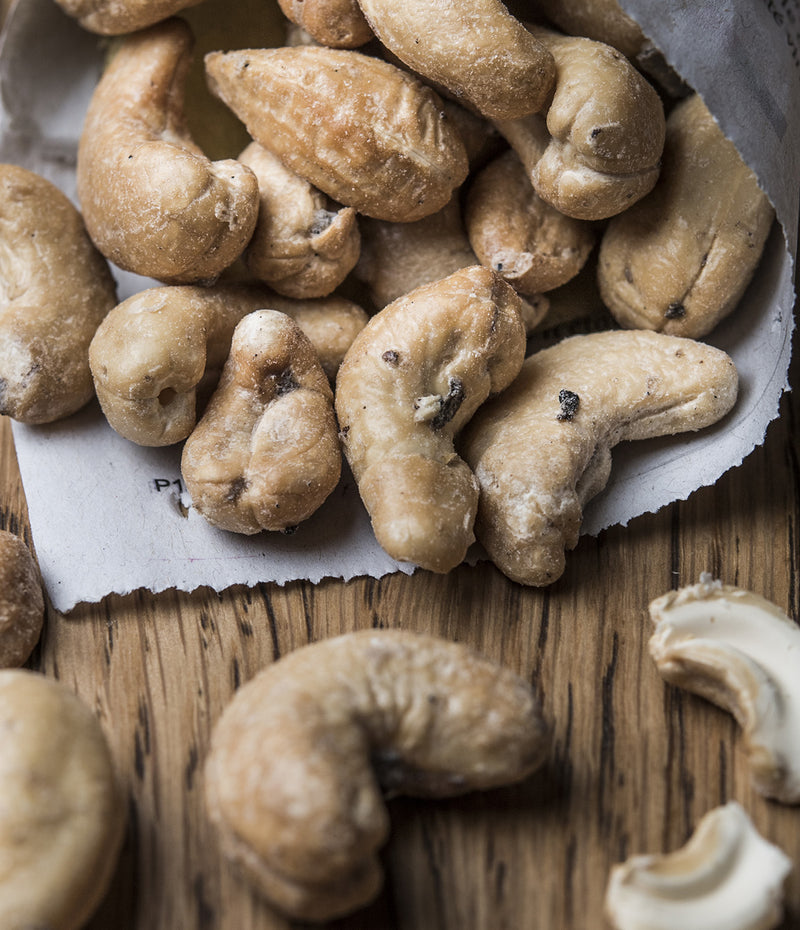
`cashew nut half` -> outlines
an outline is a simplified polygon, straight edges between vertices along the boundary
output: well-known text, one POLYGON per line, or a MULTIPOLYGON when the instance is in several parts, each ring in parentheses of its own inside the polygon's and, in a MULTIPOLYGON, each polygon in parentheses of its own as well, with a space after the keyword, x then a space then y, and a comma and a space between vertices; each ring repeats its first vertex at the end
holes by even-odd
POLYGON ((126 816, 125 800, 117 782, 111 755, 101 727, 90 709, 62 684, 30 670, 0 670, 0 810, 0 925, 6 930, 76 930, 84 926, 104 896, 114 871, 124 832, 126 816))
POLYGON ((779 848, 763 839, 742 807, 734 801, 709 811, 700 821, 688 842, 679 850, 663 855, 636 855, 612 869, 606 893, 605 906, 607 916, 616 930, 769 930, 780 925, 783 910, 782 885, 793 864, 779 848))
POLYGON ((18 536, 0 529, 0 669, 22 666, 30 655, 39 639, 44 621, 44 599, 40 574, 30 550, 18 536))
POLYGON ((298 919, 326 920, 366 905, 378 892, 382 879, 377 854, 388 835, 388 816, 380 791, 438 798, 513 783, 529 775, 544 761, 550 735, 531 687, 521 678, 460 644, 396 629, 346 634, 301 648, 268 667, 237 692, 214 728, 205 770, 207 807, 227 854, 277 907, 298 919))
POLYGON ((98 325, 116 303, 116 288, 109 267, 89 239, 82 218, 70 200, 50 182, 32 172, 13 165, 0 165, 0 414, 28 424, 48 423, 68 416, 87 404, 94 394, 88 358, 88 347, 98 325))
POLYGON ((704 577, 699 584, 666 594, 650 603, 650 615, 656 627, 648 647, 664 680, 702 696, 733 714, 741 728, 755 788, 763 795, 788 804, 800 803, 800 628, 775 605, 753 593, 704 577))
POLYGON ((481 489, 475 533, 494 563, 512 579, 528 585, 546 585, 558 579, 565 568, 565 552, 577 545, 584 504, 606 486, 611 468, 611 448, 619 442, 700 429, 717 421, 735 404, 739 380, 732 360, 719 349, 694 341, 645 331, 611 331, 572 337, 528 357, 512 386, 478 412, 459 441, 458 449, 474 472, 481 489))
POLYGON ((205 412, 184 445, 180 468, 194 507, 215 527, 251 535, 261 530, 290 530, 317 510, 337 485, 341 469, 341 455, 333 406, 332 391, 312 345, 294 321, 277 310, 258 310, 243 318, 234 331, 229 354, 217 388, 205 412))
POLYGON ((343 445, 379 543, 393 558, 443 573, 460 564, 474 539, 473 530, 479 487, 467 464, 454 452, 453 438, 490 394, 504 389, 517 374, 525 353, 525 332, 520 313, 520 300, 509 284, 483 266, 472 266, 403 296, 374 315, 348 351, 337 376, 336 405, 343 445))
POLYGON ((90 236, 103 254, 121 268, 169 283, 205 283, 213 280, 240 255, 254 231, 258 209, 258 183, 251 170, 231 159, 211 162, 194 143, 186 128, 183 107, 183 90, 191 61, 192 35, 184 20, 172 19, 124 38, 92 95, 79 144, 77 170, 77 190, 90 236))

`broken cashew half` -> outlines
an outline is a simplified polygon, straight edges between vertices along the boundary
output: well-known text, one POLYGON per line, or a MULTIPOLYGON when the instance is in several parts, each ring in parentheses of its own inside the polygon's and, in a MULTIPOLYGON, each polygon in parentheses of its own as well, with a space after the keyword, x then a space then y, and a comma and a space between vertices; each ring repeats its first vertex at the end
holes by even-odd
POLYGON ((381 791, 440 798, 517 782, 540 766, 549 747, 549 732, 533 690, 523 679, 460 644, 398 629, 346 634, 301 648, 267 668, 239 690, 214 727, 205 772, 207 809, 220 834, 224 852, 277 908, 298 919, 326 920, 364 906, 378 894, 382 879, 377 853, 388 837, 389 822, 381 791))
POLYGON ((777 607, 759 595, 703 577, 699 584, 666 594, 650 603, 650 612, 655 628, 648 647, 664 680, 700 695, 732 713, 741 728, 755 788, 764 796, 789 804, 800 804, 800 677, 797 664, 800 653, 800 628, 777 607))
POLYGON ((0 668, 21 667, 29 657, 39 639, 44 621, 44 598, 41 579, 37 565, 30 551, 20 537, 8 531, 0 530, 0 668))
POLYGON ((606 892, 605 905, 606 914, 615 930, 769 930, 781 924, 783 909, 782 885, 792 867, 791 860, 777 847, 763 839, 742 807, 735 801, 712 810, 702 818, 688 842, 679 850, 663 855, 635 855, 612 869, 606 892))
POLYGON ((264 530, 291 530, 317 510, 337 485, 341 469, 341 455, 334 413, 332 391, 312 344, 292 319, 277 310, 258 310, 244 317, 234 331, 229 354, 218 385, 202 417, 184 445, 180 468, 194 507, 213 525, 232 532, 251 534, 264 530))
POLYGON ((509 285, 490 270, 476 265, 416 289, 390 304, 372 318, 348 351, 337 376, 336 407, 345 452, 380 546, 393 558, 443 573, 460 564, 474 539, 473 528, 479 488, 468 466, 454 451, 453 438, 490 394, 503 390, 515 377, 524 358, 525 332, 520 313, 520 299, 509 285))
POLYGON ((611 471, 611 448, 622 440, 641 439, 700 429, 717 421, 735 404, 739 380, 732 360, 722 350, 690 340, 642 331, 612 331, 572 337, 528 357, 513 385, 478 412, 458 442, 458 450, 475 473, 481 490, 475 533, 493 561, 508 577, 527 585, 546 585, 558 579, 565 568, 565 550, 577 545, 584 504, 606 486, 611 471))
POLYGON ((109 63, 90 101, 78 149, 77 189, 88 231, 100 251, 120 268, 169 283, 209 283, 238 258, 254 231, 258 209, 258 184, 251 170, 231 159, 211 162, 193 142, 184 123, 183 91, 191 60, 192 35, 187 24, 181 19, 171 19, 125 38, 109 63))

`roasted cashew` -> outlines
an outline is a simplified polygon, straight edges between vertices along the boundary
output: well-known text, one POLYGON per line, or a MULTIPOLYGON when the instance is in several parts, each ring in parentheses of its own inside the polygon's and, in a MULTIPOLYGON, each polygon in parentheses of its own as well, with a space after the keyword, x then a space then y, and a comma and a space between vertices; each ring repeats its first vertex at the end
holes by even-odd
POLYGON ((727 139, 698 94, 678 104, 668 118, 662 173, 650 196, 610 222, 601 244, 598 279, 604 301, 621 326, 650 329, 697 339, 707 334, 737 306, 756 269, 775 215, 772 206, 749 167, 743 162, 733 143, 727 139))
POLYGON ((117 783, 110 753, 101 727, 89 708, 62 684, 30 670, 0 670, 0 731, 3 735, 0 759, 0 925, 6 930, 77 930, 89 920, 109 886, 123 837, 126 815, 125 800, 117 783))
POLYGON ((41 580, 36 562, 24 542, 14 534, 0 529, 0 668, 19 667, 25 663, 39 639, 44 621, 44 600, 41 580))
POLYGON ((489 395, 505 388, 515 378, 525 354, 525 331, 520 315, 520 301, 513 289, 489 269, 474 265, 403 296, 371 318, 346 355, 337 377, 336 406, 344 449, 380 545, 394 558, 444 573, 460 563, 473 539, 473 527, 479 487, 469 468, 453 449, 453 438, 489 395))
POLYGON ((438 97, 415 77, 386 62, 352 51, 311 46, 289 48, 255 49, 210 53, 205 60, 210 89, 244 122, 253 138, 280 158, 286 166, 336 201, 367 215, 389 220, 412 221, 441 209, 464 179, 469 168, 463 142, 444 116, 438 97))
POLYGON ((284 166, 278 157, 254 141, 240 155, 238 160, 252 170, 258 179, 260 205, 256 228, 244 254, 244 260, 250 272, 280 293, 293 298, 310 298, 327 296, 343 282, 358 260, 360 249, 360 235, 355 210, 331 203, 328 197, 284 166))
POLYGON ((444 87, 457 99, 463 99, 486 116, 499 119, 515 118, 542 109, 553 84, 555 69, 552 56, 526 28, 511 15, 500 0, 447 0, 433 4, 425 0, 406 0, 402 4, 391 0, 358 0, 370 27, 384 45, 415 72, 444 87))
POLYGON ((480 486, 480 502, 475 533, 493 561, 508 577, 527 585, 546 585, 558 579, 565 567, 565 550, 577 545, 584 504, 606 486, 611 467, 611 448, 619 442, 700 429, 717 421, 735 404, 739 379, 732 361, 723 351, 697 342, 645 331, 612 331, 572 337, 529 357, 511 387, 479 411, 459 441, 458 449, 475 474, 480 486))
POLYGON ((700 695, 732 713, 741 727, 755 787, 762 795, 789 804, 800 804, 800 676, 796 660, 800 652, 800 628, 775 605, 753 593, 704 577, 699 584, 666 594, 650 603, 650 615, 656 627, 648 647, 664 680, 700 695))
POLYGON ((310 341, 287 315, 275 310, 258 310, 244 317, 234 331, 230 352, 217 388, 205 412, 184 445, 181 463, 182 475, 196 510, 215 526, 238 533, 253 534, 263 530, 290 530, 317 510, 339 482, 341 457, 332 399, 332 391, 310 341))
POLYGON ((538 701, 527 682, 462 645, 406 631, 382 630, 346 634, 299 649, 270 666, 239 690, 214 728, 205 770, 207 807, 220 832, 223 850, 268 899, 295 919, 326 920, 366 905, 378 892, 382 880, 377 852, 388 835, 388 816, 379 789, 418 796, 441 797, 517 782, 541 765, 549 743, 549 729, 543 721, 538 701))
POLYGON ((186 128, 183 109, 183 90, 191 60, 192 35, 184 20, 171 19, 125 38, 107 67, 91 99, 78 149, 77 188, 89 234, 102 253, 119 267, 169 283, 204 283, 212 281, 241 254, 255 227, 258 208, 258 184, 252 172, 232 159, 210 162, 192 140, 186 128))
POLYGON ((74 18, 87 30, 101 35, 110 36, 122 35, 146 28, 168 18, 179 11, 197 4, 201 0, 55 0, 66 13, 74 18))
POLYGON ((356 0, 278 0, 281 10, 291 22, 305 30, 315 41, 324 46, 338 48, 353 48, 363 45, 374 38, 373 34, 356 0))
POLYGON ((791 860, 777 847, 763 839, 742 807, 735 801, 709 811, 701 820, 687 843, 680 849, 665 855, 635 855, 612 869, 606 893, 605 911, 614 930, 769 930, 781 924, 783 910, 782 885, 792 867, 791 860))
POLYGON ((94 396, 88 358, 88 346, 99 323, 116 302, 116 287, 106 262, 91 243, 81 217, 69 199, 50 182, 28 170, 11 165, 0 165, 0 413, 22 422, 34 424, 50 422, 73 414, 94 396))

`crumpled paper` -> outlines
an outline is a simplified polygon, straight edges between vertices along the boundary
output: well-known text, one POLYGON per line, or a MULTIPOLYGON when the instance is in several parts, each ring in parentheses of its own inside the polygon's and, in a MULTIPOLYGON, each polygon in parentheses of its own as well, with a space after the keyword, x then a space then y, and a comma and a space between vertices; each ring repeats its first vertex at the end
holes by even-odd
MULTIPOLYGON (((679 0, 624 0, 623 5, 679 74, 702 95, 727 134, 732 138, 772 199, 778 217, 759 271, 737 311, 707 338, 732 356, 740 373, 741 393, 735 410, 722 423, 696 434, 618 445, 609 485, 587 508, 582 532, 593 534, 659 508, 713 482, 761 444, 787 384, 793 325, 793 268, 797 250, 800 137, 798 40, 796 0, 737 0, 724 4, 687 4, 679 0)), ((321 509, 292 535, 265 533, 245 538, 211 528, 192 508, 180 478, 180 448, 146 449, 124 441, 105 422, 96 402, 72 417, 45 427, 12 426, 30 516, 33 538, 48 595, 58 611, 141 588, 191 590, 201 585, 221 590, 232 585, 371 576, 414 569, 391 560, 377 545, 353 480, 346 467, 340 485, 321 509)), ((26 0, 13 10, 0 47, 0 159, 39 171, 75 200, 75 158, 83 115, 103 65, 104 43, 71 22, 51 0, 26 0)), ((155 282, 118 272, 120 300, 155 282)))

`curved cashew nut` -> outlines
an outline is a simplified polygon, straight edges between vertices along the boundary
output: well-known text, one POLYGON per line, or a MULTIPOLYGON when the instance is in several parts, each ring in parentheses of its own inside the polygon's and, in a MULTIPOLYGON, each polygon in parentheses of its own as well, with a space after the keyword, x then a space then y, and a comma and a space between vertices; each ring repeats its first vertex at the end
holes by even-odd
POLYGON ((17 669, 0 671, 0 732, 4 733, 0 761, 0 855, 0 926, 7 928, 47 927, 53 930, 76 930, 89 920, 109 886, 123 837, 126 815, 125 800, 117 784, 110 752, 100 725, 88 707, 65 686, 38 673, 17 669))
POLYGON ((116 302, 116 288, 110 270, 89 239, 80 214, 66 196, 51 183, 28 170, 11 165, 0 165, 0 414, 30 424, 47 423, 73 414, 94 396, 87 349, 97 327, 116 302))
POLYGON ((775 605, 753 593, 704 578, 699 584, 666 594, 650 603, 650 615, 656 627, 648 647, 660 673, 667 681, 700 695, 732 713, 741 727, 754 785, 762 795, 790 804, 800 803, 800 686, 797 663, 800 652, 800 628, 775 605))
POLYGON ((457 100, 462 98, 486 116, 501 119, 513 118, 537 111, 543 106, 552 87, 555 74, 553 57, 542 45, 506 8, 500 0, 448 0, 434 4, 421 0, 406 0, 402 4, 389 0, 358 0, 371 28, 384 45, 411 69, 447 89, 457 100))
POLYGON ((213 280, 240 255, 252 235, 258 212, 258 186, 253 172, 232 159, 210 162, 193 142, 186 128, 183 110, 183 90, 191 60, 192 35, 184 20, 172 19, 124 38, 92 95, 79 145, 77 169, 77 190, 90 236, 103 254, 121 268, 169 283, 205 283, 213 280))
POLYGON ((348 350, 337 377, 336 404, 344 449, 380 545, 394 558, 442 573, 461 563, 471 542, 479 488, 469 468, 454 451, 453 438, 489 395, 506 387, 517 373, 524 357, 525 334, 519 311, 520 301, 511 287, 487 268, 472 266, 401 297, 373 317, 348 350))
POLYGON ((704 336, 736 307, 757 266, 774 217, 774 210, 749 167, 743 162, 733 143, 727 139, 699 96, 695 95, 677 105, 669 115, 662 173, 650 196, 610 222, 600 246, 598 281, 604 301, 622 327, 645 328, 695 338, 704 336))
POLYGON ((782 884, 792 867, 791 860, 777 847, 763 839, 742 807, 735 801, 712 810, 702 818, 688 842, 681 849, 665 855, 636 855, 612 869, 606 893, 605 910, 616 930, 742 930, 770 930, 782 921, 782 884))
POLYGON ((303 29, 317 42, 324 46, 338 48, 354 48, 369 42, 374 36, 356 0, 278 0, 281 10, 290 21, 303 29))
POLYGON ((233 532, 251 534, 264 530, 289 530, 310 516, 326 499, 338 483, 341 467, 341 455, 332 400, 332 391, 310 341, 287 315, 274 310, 259 310, 244 317, 234 331, 230 352, 217 388, 205 412, 184 445, 180 469, 195 508, 212 524, 233 532))
POLYGON ((243 121, 254 139, 278 156, 287 167, 335 200, 371 217, 409 222, 439 210, 465 178, 469 167, 463 142, 444 117, 438 97, 414 77, 387 63, 353 51, 308 46, 288 48, 241 50, 209 53, 205 59, 209 88, 243 121))
POLYGON ((44 620, 44 599, 40 574, 31 552, 19 537, 7 531, 0 530, 0 668, 20 667, 27 660, 39 639, 44 620))
POLYGON ((56 0, 59 6, 89 31, 106 36, 118 36, 146 28, 168 18, 186 8, 196 5, 201 0, 126 0, 122 3, 117 0, 56 0))
POLYGON ((365 905, 376 895, 382 882, 376 852, 388 836, 388 816, 379 789, 418 796, 441 797, 518 782, 542 764, 550 739, 534 691, 522 679, 460 644, 398 630, 353 632, 299 649, 266 669, 239 690, 215 726, 205 770, 207 807, 220 832, 224 851, 277 907, 300 919, 325 920, 365 905))
POLYGON ((332 204, 328 197, 285 167, 278 158, 255 141, 240 154, 239 161, 253 171, 258 180, 260 205, 256 228, 244 254, 245 263, 250 272, 280 293, 293 298, 310 298, 327 296, 343 282, 358 260, 360 249, 360 235, 355 210, 332 204))
POLYGON ((621 53, 607 45, 584 38, 567 37, 539 27, 530 27, 534 35, 552 52, 557 66, 556 88, 545 118, 537 114, 495 124, 519 155, 539 196, 567 215, 584 220, 600 220, 620 213, 649 192, 658 178, 665 134, 665 118, 659 95, 621 53))
POLYGON ((527 358, 514 384, 477 414, 459 442, 459 451, 473 470, 482 489, 475 533, 496 565, 512 579, 528 585, 547 585, 563 574, 566 550, 574 547, 578 541, 583 505, 606 485, 611 467, 611 448, 620 441, 645 438, 699 429, 717 421, 734 405, 739 381, 732 361, 723 351, 694 341, 643 331, 613 331, 572 337, 527 358))

